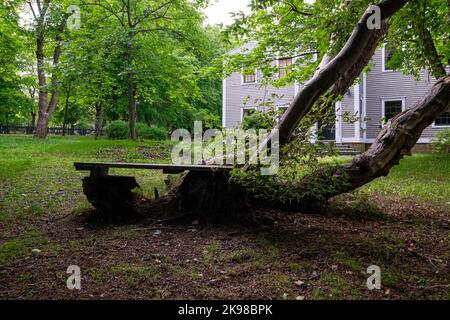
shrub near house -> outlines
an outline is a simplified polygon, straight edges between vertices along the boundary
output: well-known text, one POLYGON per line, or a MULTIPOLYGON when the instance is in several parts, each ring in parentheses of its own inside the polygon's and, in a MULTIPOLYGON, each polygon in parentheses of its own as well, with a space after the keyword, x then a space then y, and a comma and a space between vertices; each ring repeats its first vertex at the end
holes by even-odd
POLYGON ((444 129, 436 134, 433 145, 433 151, 439 153, 450 153, 450 129, 444 129))

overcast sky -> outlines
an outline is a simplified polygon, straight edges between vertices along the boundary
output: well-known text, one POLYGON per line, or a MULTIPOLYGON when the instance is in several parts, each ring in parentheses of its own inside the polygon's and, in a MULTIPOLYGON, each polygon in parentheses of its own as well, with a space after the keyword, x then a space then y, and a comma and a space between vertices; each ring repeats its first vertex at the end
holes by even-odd
MULTIPOLYGON (((230 12, 237 12, 242 11, 245 13, 249 13, 249 9, 248 6, 251 0, 213 0, 213 4, 205 10, 206 15, 208 19, 207 24, 215 24, 222 23, 227 26, 233 22, 233 18, 230 16, 230 12)), ((316 0, 308 0, 305 2, 313 2, 316 0)))
POLYGON ((230 12, 236 12, 243 11, 247 14, 249 11, 247 7, 251 0, 214 0, 213 4, 205 10, 206 15, 208 19, 207 22, 209 24, 214 24, 223 23, 224 25, 228 25, 232 23, 233 19, 230 15, 230 12))

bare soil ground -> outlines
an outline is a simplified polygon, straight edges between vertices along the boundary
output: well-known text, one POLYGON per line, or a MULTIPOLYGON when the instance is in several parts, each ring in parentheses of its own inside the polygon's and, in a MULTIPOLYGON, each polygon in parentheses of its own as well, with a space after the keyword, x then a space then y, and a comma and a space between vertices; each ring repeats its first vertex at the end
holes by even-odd
POLYGON ((82 212, 76 215, 70 212, 63 212, 58 216, 49 218, 39 217, 32 222, 33 230, 16 227, 5 233, 0 241, 5 243, 17 236, 27 234, 29 242, 22 254, 11 259, 6 258, 0 268, 0 299, 298 299, 450 299, 450 206, 422 203, 414 199, 399 199, 372 194, 369 199, 353 195, 344 195, 333 201, 326 214, 289 214, 273 211, 261 211, 261 214, 270 215, 276 222, 273 228, 246 229, 241 227, 209 228, 195 225, 170 226, 142 224, 118 226, 93 225, 85 221, 90 212, 82 212), (68 265, 77 265, 81 268, 82 290, 70 291, 66 286, 68 265), (370 291, 365 284, 369 275, 365 271, 371 264, 381 267, 382 289, 370 291))

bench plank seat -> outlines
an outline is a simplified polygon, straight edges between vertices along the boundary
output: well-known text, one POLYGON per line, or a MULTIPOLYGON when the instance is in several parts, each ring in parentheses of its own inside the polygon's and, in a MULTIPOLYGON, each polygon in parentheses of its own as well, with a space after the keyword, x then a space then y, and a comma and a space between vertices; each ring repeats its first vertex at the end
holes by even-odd
POLYGON ((227 172, 232 170, 234 166, 226 165, 186 165, 164 164, 131 163, 95 163, 97 162, 88 163, 76 162, 74 164, 76 171, 91 171, 91 173, 96 172, 103 175, 106 173, 107 174, 109 168, 135 169, 158 170, 163 170, 164 173, 181 173, 186 171, 203 172, 207 172, 218 171, 227 172))

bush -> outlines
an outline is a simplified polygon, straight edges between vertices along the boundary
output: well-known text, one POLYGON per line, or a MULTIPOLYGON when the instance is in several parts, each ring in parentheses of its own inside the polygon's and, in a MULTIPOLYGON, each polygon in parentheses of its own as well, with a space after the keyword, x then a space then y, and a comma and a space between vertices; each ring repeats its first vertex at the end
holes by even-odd
POLYGON ((443 129, 437 133, 433 143, 433 151, 437 153, 450 153, 450 129, 443 129))
POLYGON ((197 113, 194 114, 194 121, 202 121, 203 127, 203 131, 205 131, 209 129, 214 129, 221 128, 222 124, 220 117, 216 115, 210 113, 210 111, 204 109, 200 109, 197 113))
POLYGON ((110 139, 127 139, 129 136, 129 123, 121 120, 115 120, 117 121, 113 121, 105 128, 107 136, 110 139))
POLYGON ((243 128, 244 130, 253 129, 257 130, 262 129, 272 130, 276 123, 273 117, 273 113, 264 113, 256 111, 249 113, 249 115, 244 118, 243 123, 243 128))
POLYGON ((155 140, 166 140, 168 136, 168 131, 164 128, 159 127, 155 126, 149 126, 144 123, 137 123, 136 128, 137 133, 137 137, 140 139, 155 140))
MULTIPOLYGON (((168 136, 168 131, 164 128, 153 126, 149 126, 144 123, 136 123, 136 130, 137 138, 143 140, 166 140, 168 136)), ((106 127, 106 131, 108 138, 113 139, 125 139, 129 138, 129 123, 121 120, 117 120, 112 122, 106 127)))

